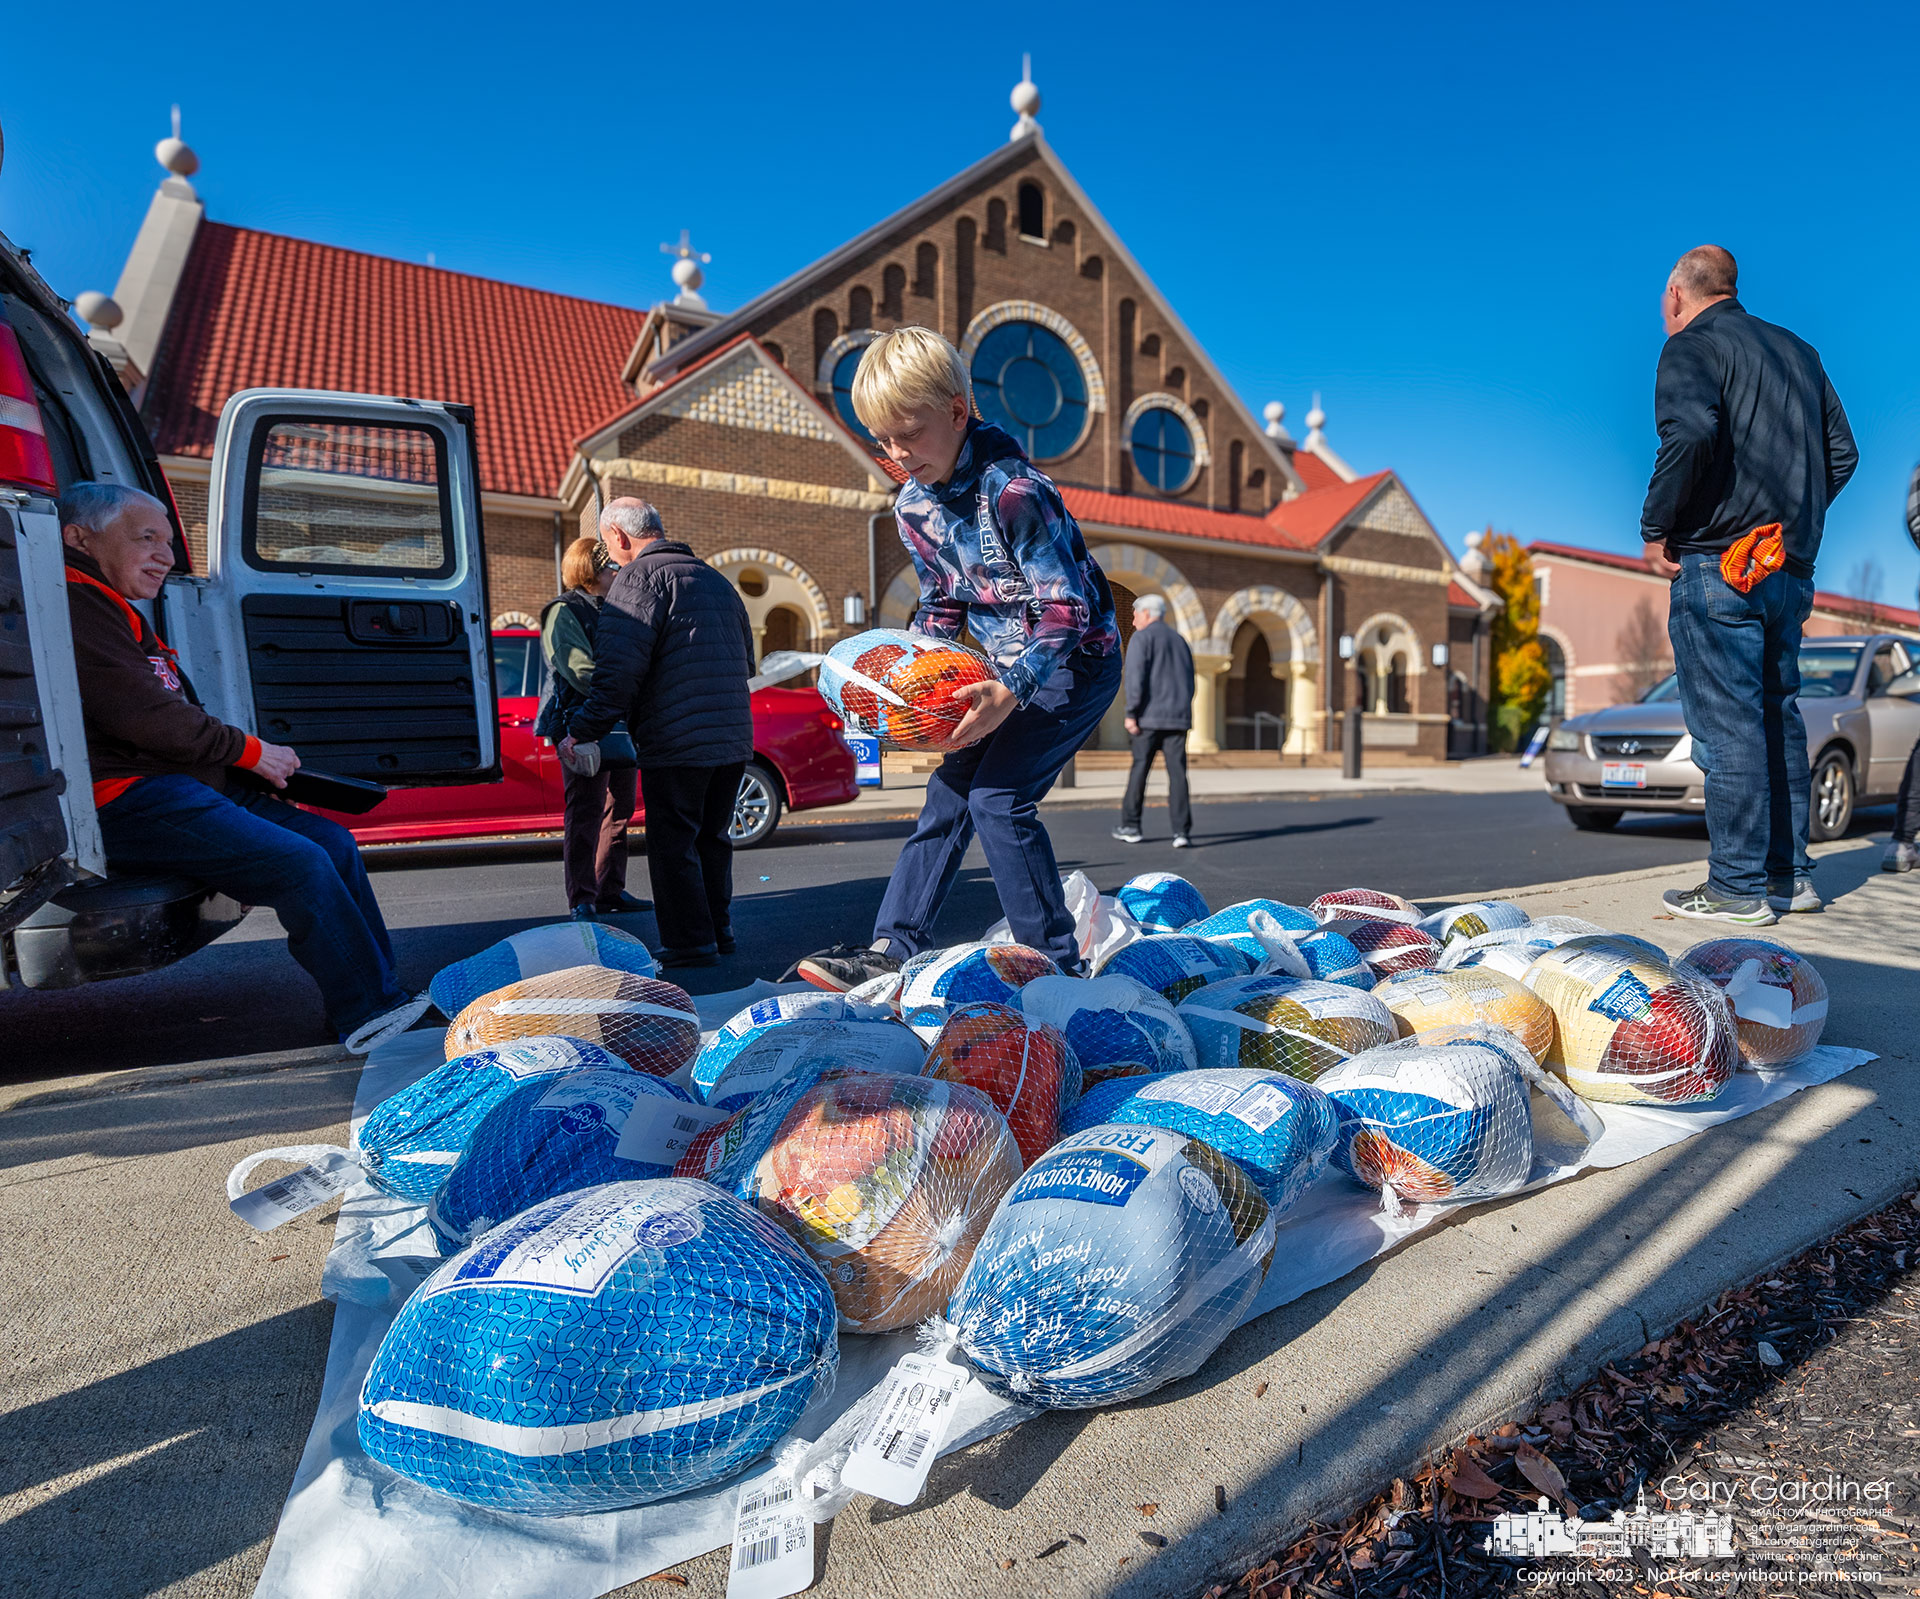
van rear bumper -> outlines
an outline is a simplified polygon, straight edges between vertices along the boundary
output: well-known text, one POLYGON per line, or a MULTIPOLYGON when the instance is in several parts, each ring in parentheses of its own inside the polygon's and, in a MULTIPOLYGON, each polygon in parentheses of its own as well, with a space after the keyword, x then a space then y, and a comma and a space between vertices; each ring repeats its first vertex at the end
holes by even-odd
POLYGON ((248 908, 188 877, 114 877, 66 889, 25 919, 7 938, 19 983, 30 989, 70 988, 105 979, 144 974, 189 955, 240 923, 248 908))

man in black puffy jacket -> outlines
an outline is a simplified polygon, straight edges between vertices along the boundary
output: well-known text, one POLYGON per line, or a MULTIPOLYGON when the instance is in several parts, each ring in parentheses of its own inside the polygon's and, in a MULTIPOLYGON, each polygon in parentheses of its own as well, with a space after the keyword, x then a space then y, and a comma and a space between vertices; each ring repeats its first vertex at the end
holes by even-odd
POLYGON ((559 754, 571 762, 577 745, 593 744, 625 717, 638 755, 650 871, 664 967, 709 966, 734 948, 730 919, 732 850, 730 829, 743 769, 754 748, 748 681, 753 669, 752 629, 732 583, 697 557, 687 544, 667 539, 658 509, 643 500, 620 497, 606 506, 600 522, 600 537, 620 570, 602 604, 589 697, 571 717, 559 754))

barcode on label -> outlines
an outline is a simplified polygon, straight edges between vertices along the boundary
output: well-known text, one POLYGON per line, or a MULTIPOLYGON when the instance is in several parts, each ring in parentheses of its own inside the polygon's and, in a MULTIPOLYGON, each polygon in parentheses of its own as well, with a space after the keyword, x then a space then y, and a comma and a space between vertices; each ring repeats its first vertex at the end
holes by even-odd
POLYGON ((683 1116, 677 1116, 674 1121, 674 1129, 679 1132, 694 1132, 703 1125, 694 1118, 683 1116))
POLYGON ((740 1507, 739 1513, 742 1517, 760 1512, 770 1507, 792 1502, 794 1491, 791 1485, 760 1490, 747 1497, 740 1507))
POLYGON ((924 1431, 918 1431, 911 1436, 900 1456, 898 1462, 902 1469, 911 1470, 917 1466, 930 1440, 930 1434, 924 1431))
POLYGON ((781 1550, 781 1538, 775 1534, 758 1539, 751 1543, 739 1547, 736 1551, 735 1569, 742 1570, 752 1569, 776 1558, 781 1550))

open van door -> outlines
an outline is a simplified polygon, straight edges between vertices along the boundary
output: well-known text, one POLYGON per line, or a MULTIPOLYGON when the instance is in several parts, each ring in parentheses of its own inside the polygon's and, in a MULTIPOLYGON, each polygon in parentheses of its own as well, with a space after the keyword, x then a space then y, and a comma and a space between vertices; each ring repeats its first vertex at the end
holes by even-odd
POLYGON ((223 409, 214 445, 208 511, 208 572, 204 581, 167 585, 175 645, 210 710, 268 742, 291 745, 313 771, 400 786, 476 783, 500 776, 473 412, 466 406, 305 390, 257 389, 234 394, 223 409))

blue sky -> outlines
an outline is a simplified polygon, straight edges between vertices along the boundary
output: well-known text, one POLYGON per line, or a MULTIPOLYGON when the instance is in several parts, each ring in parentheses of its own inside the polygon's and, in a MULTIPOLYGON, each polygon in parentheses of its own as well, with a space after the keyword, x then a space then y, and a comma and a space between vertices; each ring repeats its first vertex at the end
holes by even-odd
POLYGON ((1650 457, 1658 292, 1672 259, 1694 242, 1723 242, 1740 257, 1745 303, 1818 345, 1860 437, 1863 467, 1830 519, 1821 586, 1846 590, 1860 561, 1878 561, 1884 601, 1913 605, 1920 560, 1900 529, 1907 476, 1920 452, 1920 299, 1911 290, 1920 238, 1912 68, 1920 27, 1912 8, 1747 6, 1731 21, 1673 6, 1018 7, 822 10, 749 1, 727 7, 532 8, 472 0, 452 24, 444 8, 320 11, 287 6, 91 7, 84 18, 41 3, 7 25, 12 60, 61 64, 0 79, 0 224, 63 293, 111 287, 159 173, 150 152, 177 100, 213 218, 639 306, 671 290, 658 244, 687 227, 711 254, 707 297, 728 309, 930 188, 1006 137, 1022 50, 1032 51, 1047 137, 1248 403, 1283 398, 1296 434, 1318 389, 1332 442, 1357 469, 1396 468, 1455 549, 1469 527, 1631 551, 1650 457))

